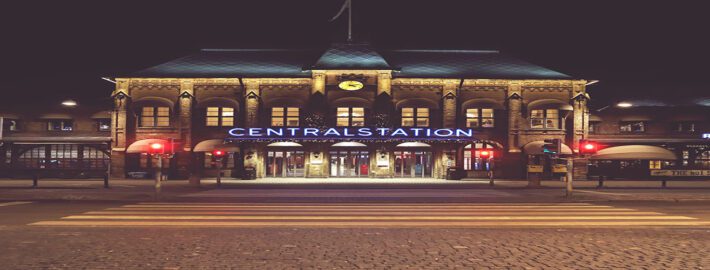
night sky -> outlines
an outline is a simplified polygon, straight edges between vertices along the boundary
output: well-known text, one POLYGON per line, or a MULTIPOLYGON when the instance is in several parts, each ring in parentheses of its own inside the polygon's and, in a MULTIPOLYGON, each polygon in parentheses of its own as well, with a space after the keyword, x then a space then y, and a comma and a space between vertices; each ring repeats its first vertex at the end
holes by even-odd
MULTIPOLYGON (((368 41, 377 47, 411 49, 496 49, 534 63, 580 78, 602 81, 590 88, 595 106, 600 107, 619 99, 632 98, 651 98, 658 99, 709 96, 708 65, 710 61, 709 17, 701 1, 666 1, 662 4, 648 1, 447 1, 353 0, 355 37, 357 41, 368 41)), ((0 19, 2 39, 0 84, 1 104, 27 104, 38 96, 45 96, 45 103, 70 97, 86 102, 107 98, 113 88, 112 84, 100 79, 129 73, 192 53, 201 48, 325 48, 332 42, 346 40, 346 16, 331 24, 327 21, 339 10, 342 0, 238 1, 196 1, 191 4, 153 0, 147 1, 18 1, 3 4, 0 19)))

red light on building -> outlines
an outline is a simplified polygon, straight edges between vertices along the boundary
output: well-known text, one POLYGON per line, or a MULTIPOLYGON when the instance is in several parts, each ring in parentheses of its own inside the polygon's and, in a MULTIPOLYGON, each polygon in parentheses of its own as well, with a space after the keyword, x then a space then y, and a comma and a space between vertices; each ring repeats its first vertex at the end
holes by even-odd
POLYGON ((480 150, 479 153, 479 157, 485 159, 492 158, 493 156, 493 151, 487 150, 480 150))
POLYGON ((593 154, 597 152, 599 147, 598 143, 591 141, 584 140, 580 140, 580 153, 585 154, 593 154))
POLYGON ((221 158, 225 156, 226 152, 222 150, 216 149, 217 150, 213 150, 212 155, 216 158, 221 158))
POLYGON ((161 154, 165 153, 165 145, 161 143, 151 143, 149 146, 149 153, 152 154, 161 154))

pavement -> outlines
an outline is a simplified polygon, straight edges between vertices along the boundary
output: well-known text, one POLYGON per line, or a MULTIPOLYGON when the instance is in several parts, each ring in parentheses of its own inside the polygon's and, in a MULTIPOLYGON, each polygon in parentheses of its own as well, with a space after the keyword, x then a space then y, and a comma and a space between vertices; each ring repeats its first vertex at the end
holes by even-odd
POLYGON ((90 180, 41 179, 37 188, 31 186, 31 181, 0 179, 0 199, 8 201, 37 200, 54 201, 58 200, 79 201, 144 201, 239 202, 317 202, 321 201, 342 202, 375 201, 382 202, 571 202, 638 201, 662 201, 666 202, 691 201, 710 201, 710 181, 669 181, 666 188, 661 188, 659 181, 606 181, 603 188, 596 188, 598 182, 583 180, 574 182, 575 190, 571 197, 565 197, 565 183, 561 181, 543 181, 541 187, 529 188, 525 180, 496 180, 494 186, 489 186, 488 180, 482 179, 453 180, 430 179, 373 179, 367 178, 331 179, 294 179, 222 180, 222 187, 217 187, 215 179, 204 179, 201 186, 193 186, 183 180, 173 180, 163 181, 160 194, 157 199, 153 180, 119 179, 111 180, 109 188, 104 188, 101 180, 90 180))
POLYGON ((710 206, 704 202, 508 203, 258 203, 151 202, 38 201, 16 201, 0 204, 0 259, 4 269, 327 269, 706 269, 710 264, 710 206))

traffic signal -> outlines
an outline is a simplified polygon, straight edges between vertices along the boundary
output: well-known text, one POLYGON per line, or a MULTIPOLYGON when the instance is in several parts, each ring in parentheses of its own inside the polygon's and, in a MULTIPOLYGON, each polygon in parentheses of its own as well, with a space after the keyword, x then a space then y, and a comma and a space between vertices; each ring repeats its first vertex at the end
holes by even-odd
POLYGON ((595 154, 599 149, 599 144, 596 142, 583 139, 579 141, 579 152, 582 154, 595 154))
POLYGON ((157 143, 151 143, 149 146, 148 153, 151 154, 164 154, 165 152, 165 145, 161 143, 155 142, 157 143))
POLYGON ((212 154, 214 158, 219 159, 223 158, 226 154, 227 153, 223 150, 219 149, 216 149, 212 151, 212 154))
POLYGON ((543 154, 547 154, 554 155, 559 154, 561 150, 561 140, 559 139, 545 139, 542 147, 543 153, 543 154))

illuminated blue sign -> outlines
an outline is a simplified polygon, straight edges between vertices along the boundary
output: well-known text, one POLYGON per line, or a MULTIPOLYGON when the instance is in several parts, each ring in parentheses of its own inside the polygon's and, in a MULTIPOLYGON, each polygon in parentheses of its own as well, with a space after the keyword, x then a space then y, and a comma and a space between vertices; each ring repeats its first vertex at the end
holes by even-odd
POLYGON ((377 128, 362 127, 358 128, 330 128, 322 130, 317 128, 234 128, 228 131, 232 137, 240 139, 268 139, 272 138, 285 139, 315 139, 319 138, 330 139, 397 139, 395 138, 408 139, 465 139, 473 137, 473 130, 469 129, 452 129, 444 128, 440 129, 424 128, 377 128))
POLYGON ((710 133, 703 133, 702 136, 702 138, 706 139, 710 139, 710 133))

